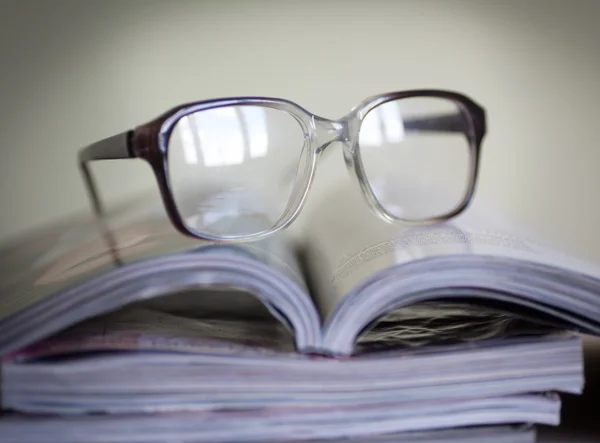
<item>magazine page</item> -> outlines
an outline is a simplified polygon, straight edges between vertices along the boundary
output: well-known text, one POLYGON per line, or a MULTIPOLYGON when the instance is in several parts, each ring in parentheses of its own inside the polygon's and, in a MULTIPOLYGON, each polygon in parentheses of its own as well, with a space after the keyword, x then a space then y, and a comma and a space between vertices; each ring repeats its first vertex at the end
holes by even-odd
POLYGON ((322 227, 335 226, 335 229, 308 230, 304 254, 316 302, 323 318, 329 318, 343 298, 359 284, 375 274, 393 266, 426 258, 445 255, 487 255, 531 261, 600 277, 600 271, 596 265, 579 260, 555 250, 529 235, 515 228, 492 212, 483 209, 476 202, 461 215, 444 223, 416 226, 389 223, 379 218, 369 209, 357 187, 339 186, 321 199, 310 214, 310 224, 322 227))
POLYGON ((78 354, 85 358, 90 352, 131 351, 225 354, 247 355, 294 352, 294 337, 284 325, 274 319, 210 317, 198 318, 188 315, 177 315, 151 309, 138 303, 119 310, 85 320, 54 335, 17 351, 5 359, 21 363, 36 359, 65 355, 74 356, 78 354))
MULTIPOLYGON (((175 230, 165 214, 160 201, 149 202, 141 198, 136 205, 130 204, 112 211, 103 226, 90 215, 85 214, 11 241, 0 248, 0 289, 3 295, 0 299, 0 327, 14 316, 57 294, 91 279, 131 264, 176 253, 202 253, 225 260, 232 259, 255 260, 291 282, 301 292, 307 293, 306 285, 294 250, 283 235, 247 244, 231 245, 217 245, 186 237, 175 230)), ((231 287, 222 284, 218 287, 199 290, 181 291, 145 302, 150 309, 177 314, 183 312, 188 316, 238 316, 262 318, 272 318, 279 311, 274 311, 256 296, 240 289, 232 280, 231 287)))

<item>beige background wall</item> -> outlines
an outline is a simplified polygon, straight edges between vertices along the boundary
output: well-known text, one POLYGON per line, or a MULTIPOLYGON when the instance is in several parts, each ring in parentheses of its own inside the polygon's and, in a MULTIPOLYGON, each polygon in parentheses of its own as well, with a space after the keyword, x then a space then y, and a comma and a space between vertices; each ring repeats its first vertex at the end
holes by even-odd
MULTIPOLYGON (((2 102, 0 121, 0 238, 5 238, 87 208, 87 201, 76 166, 76 152, 80 146, 141 123, 179 102, 230 95, 265 95, 289 98, 326 117, 339 117, 366 95, 393 90, 429 87, 455 89, 470 95, 488 108, 489 134, 485 142, 478 199, 568 249, 600 263, 600 238, 596 229, 600 224, 600 32, 600 2, 593 0, 340 1, 259 1, 54 1, 3 1, 0 16, 0 95, 2 102)), ((113 200, 156 186, 147 166, 139 161, 102 163, 96 167, 106 196, 113 200)), ((327 172, 320 169, 319 182, 327 182, 327 172)))

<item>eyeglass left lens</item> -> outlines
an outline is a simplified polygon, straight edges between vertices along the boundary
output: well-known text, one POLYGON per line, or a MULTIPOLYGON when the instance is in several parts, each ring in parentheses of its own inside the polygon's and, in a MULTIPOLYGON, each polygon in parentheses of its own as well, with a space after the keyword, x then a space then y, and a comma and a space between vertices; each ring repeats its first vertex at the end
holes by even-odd
POLYGON ((469 193, 474 175, 474 164, 475 156, 468 137, 472 130, 470 121, 458 104, 451 100, 434 97, 410 97, 383 103, 367 113, 362 122, 359 135, 360 156, 363 169, 372 193, 383 210, 392 217, 409 221, 424 221, 445 217, 460 208, 469 193))
POLYGON ((219 107, 195 112, 180 119, 173 128, 168 144, 168 167, 170 183, 176 206, 186 226, 197 233, 222 238, 248 236, 271 230, 287 212, 295 185, 302 186, 302 178, 306 176, 309 163, 303 155, 304 133, 299 122, 287 112, 270 107, 243 105, 219 107), (292 177, 284 177, 277 171, 284 171, 292 177))

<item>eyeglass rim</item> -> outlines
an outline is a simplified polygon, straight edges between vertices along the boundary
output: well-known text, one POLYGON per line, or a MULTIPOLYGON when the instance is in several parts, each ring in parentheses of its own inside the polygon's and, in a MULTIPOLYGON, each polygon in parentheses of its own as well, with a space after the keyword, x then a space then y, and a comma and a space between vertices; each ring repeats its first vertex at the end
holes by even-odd
POLYGON ((409 225, 420 225, 448 220, 462 212, 472 200, 477 185, 481 144, 486 132, 485 110, 467 95, 454 91, 435 89, 417 89, 374 95, 363 100, 339 120, 327 119, 311 112, 293 101, 281 98, 253 96, 226 97, 185 103, 171 108, 154 119, 116 136, 111 150, 107 139, 89 146, 80 151, 79 159, 82 170, 94 208, 97 215, 101 215, 102 209, 86 163, 91 160, 114 158, 139 158, 148 162, 154 173, 165 209, 171 222, 177 230, 186 235, 209 242, 222 243, 232 243, 263 239, 286 228, 297 218, 303 207, 312 184, 317 162, 318 152, 314 140, 319 125, 330 124, 354 124, 358 130, 368 112, 386 102, 413 97, 427 97, 447 99, 458 104, 469 120, 469 142, 472 159, 466 195, 458 206, 448 214, 428 219, 408 220, 393 216, 381 204, 372 191, 363 167, 357 135, 353 139, 350 155, 351 167, 370 208, 382 219, 389 222, 399 222, 409 225), (168 140, 177 122, 185 116, 195 112, 221 107, 252 105, 265 106, 284 111, 296 118, 302 128, 305 139, 305 147, 308 151, 310 163, 297 204, 287 210, 271 228, 257 233, 233 236, 217 236, 197 231, 186 225, 176 203, 169 178, 168 157, 168 140), (99 152, 103 142, 106 152, 99 152))
POLYGON ((469 205, 473 199, 477 185, 479 170, 481 145, 486 132, 485 121, 485 111, 478 105, 472 107, 473 102, 453 99, 432 94, 428 95, 413 95, 398 97, 385 97, 377 96, 365 103, 365 106, 356 108, 360 115, 360 124, 357 131, 359 134, 364 119, 371 111, 386 103, 406 98, 427 97, 447 99, 458 106, 463 116, 467 118, 468 129, 467 136, 469 159, 467 182, 460 200, 451 210, 435 216, 411 219, 397 216, 387 210, 376 196, 366 172, 361 154, 361 149, 358 135, 353 138, 354 142, 351 147, 351 153, 348 157, 348 167, 353 170, 359 186, 370 208, 378 217, 387 222, 394 223, 399 222, 407 226, 419 226, 439 223, 452 219, 464 211, 469 205))

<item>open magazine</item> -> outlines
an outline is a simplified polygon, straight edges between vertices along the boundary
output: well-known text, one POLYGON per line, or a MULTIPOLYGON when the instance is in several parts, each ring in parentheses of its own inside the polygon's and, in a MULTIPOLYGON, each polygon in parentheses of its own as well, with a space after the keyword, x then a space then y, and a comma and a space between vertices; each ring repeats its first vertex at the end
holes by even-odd
MULTIPOLYGON (((600 272, 596 267, 533 241, 518 237, 504 227, 482 225, 471 212, 443 224, 414 227, 387 224, 366 211, 356 211, 352 205, 344 206, 343 190, 332 208, 326 202, 311 215, 311 224, 322 228, 309 231, 300 244, 280 235, 256 242, 233 245, 203 243, 178 234, 161 212, 117 212, 109 222, 110 241, 93 220, 74 221, 5 245, 0 255, 2 273, 0 307, 0 353, 6 356, 77 323, 141 300, 162 312, 209 317, 240 314, 247 318, 273 315, 291 331, 296 351, 346 356, 360 348, 361 335, 378 321, 380 326, 403 319, 418 322, 420 316, 450 315, 485 315, 503 324, 525 319, 592 334, 600 334, 600 272), (475 305, 478 310, 461 311, 475 305)), ((424 341, 427 335, 410 334, 410 340, 424 341)))
MULTIPOLYGON (((98 412, 113 414, 170 413, 151 422, 159 428, 151 434, 160 442, 160 426, 181 428, 204 422, 201 435, 192 432, 193 441, 234 438, 230 425, 213 414, 232 409, 256 440, 307 438, 361 437, 376 432, 413 432, 450 427, 526 423, 558 424, 561 403, 551 392, 580 393, 583 388, 581 344, 577 332, 600 334, 600 273, 592 266, 490 225, 480 225, 469 213, 445 224, 409 228, 383 223, 367 211, 357 211, 341 190, 334 208, 323 203, 309 217, 314 228, 302 236, 302 242, 279 235, 257 242, 234 245, 205 244, 179 235, 160 212, 117 211, 103 228, 91 220, 72 221, 6 245, 0 254, 2 274, 0 305, 0 354, 2 358, 2 408, 19 413, 76 415, 98 412), (182 409, 197 415, 169 415, 182 409)), ((73 419, 70 427, 146 427, 144 416, 132 415, 130 421, 111 422, 108 415, 73 419)), ((26 423, 27 433, 54 433, 61 429, 62 418, 43 417, 26 423)), ((0 418, 0 432, 28 442, 20 415, 0 418)))

